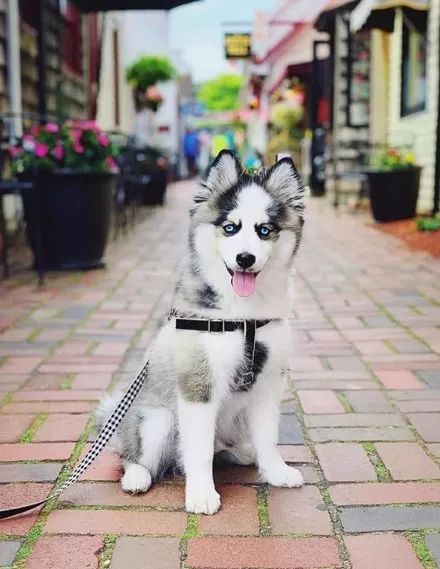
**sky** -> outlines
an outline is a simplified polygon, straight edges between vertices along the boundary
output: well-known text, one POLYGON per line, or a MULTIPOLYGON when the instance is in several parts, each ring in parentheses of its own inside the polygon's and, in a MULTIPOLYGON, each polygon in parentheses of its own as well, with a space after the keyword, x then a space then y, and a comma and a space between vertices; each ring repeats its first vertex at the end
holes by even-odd
POLYGON ((223 32, 228 31, 238 31, 242 32, 251 31, 255 12, 259 10, 271 11, 279 4, 279 0, 203 0, 173 10, 170 15, 170 33, 172 49, 180 52, 184 60, 192 71, 193 79, 196 83, 212 78, 223 72, 233 72, 238 70, 224 59, 223 44, 223 32), (223 22, 238 21, 248 22, 248 26, 230 27, 223 26, 223 22))

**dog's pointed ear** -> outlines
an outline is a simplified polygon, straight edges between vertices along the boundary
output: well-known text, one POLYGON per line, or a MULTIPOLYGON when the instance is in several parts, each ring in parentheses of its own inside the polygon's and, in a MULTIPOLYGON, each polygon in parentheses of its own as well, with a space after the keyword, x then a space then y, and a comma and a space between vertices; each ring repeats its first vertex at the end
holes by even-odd
POLYGON ((196 195, 194 200, 197 204, 205 201, 211 196, 226 191, 232 187, 237 183, 242 172, 241 165, 232 151, 228 150, 222 150, 213 161, 208 170, 206 178, 201 184, 201 189, 196 195))
POLYGON ((304 209, 304 204, 305 192, 302 180, 294 164, 293 160, 289 157, 284 157, 273 165, 267 172, 266 177, 266 186, 267 190, 290 207, 301 213, 304 209))

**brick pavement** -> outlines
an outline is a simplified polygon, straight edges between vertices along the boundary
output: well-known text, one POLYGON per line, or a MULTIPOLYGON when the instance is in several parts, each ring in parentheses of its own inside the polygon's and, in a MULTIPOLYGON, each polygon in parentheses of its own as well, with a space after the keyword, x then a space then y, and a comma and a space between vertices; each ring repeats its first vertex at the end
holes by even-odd
MULTIPOLYGON (((223 501, 222 510, 212 518, 185 514, 182 480, 167 480, 145 496, 124 496, 117 481, 121 473, 116 459, 107 451, 84 477, 56 503, 32 515, 0 523, 0 567, 126 569, 278 569, 333 568, 434 569, 440 558, 440 264, 424 254, 408 252, 401 243, 368 227, 361 218, 334 214, 325 202, 311 202, 303 245, 297 262, 296 295, 291 320, 293 331, 290 383, 286 391, 279 437, 285 459, 301 468, 307 483, 303 489, 269 489, 257 482, 253 467, 217 468, 215 475, 223 501)), ((46 289, 36 290, 34 276, 22 275, 1 284, 0 409, 0 507, 42 497, 64 479, 91 442, 91 411, 106 388, 129 381, 144 358, 145 350, 168 307, 171 284, 183 237, 185 215, 191 188, 182 183, 172 189, 167 207, 151 211, 129 236, 110 247, 108 270, 81 274, 51 275, 46 289)))

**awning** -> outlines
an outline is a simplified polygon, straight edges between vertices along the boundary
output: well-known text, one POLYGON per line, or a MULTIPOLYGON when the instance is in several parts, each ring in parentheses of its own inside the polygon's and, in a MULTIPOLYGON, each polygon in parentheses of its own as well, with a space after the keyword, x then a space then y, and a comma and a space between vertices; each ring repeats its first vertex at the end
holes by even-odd
POLYGON ((320 14, 315 23, 315 27, 318 31, 331 33, 334 23, 336 15, 342 12, 352 12, 360 2, 360 0, 329 0, 328 4, 320 14))
POLYGON ((73 0, 74 4, 83 12, 101 12, 108 11, 131 10, 170 10, 182 5, 188 4, 197 0, 73 0))
POLYGON ((401 8, 411 12, 417 18, 417 13, 424 13, 429 10, 429 0, 362 0, 356 8, 352 12, 350 20, 351 31, 356 32, 363 28, 371 29, 375 28, 390 32, 394 31, 394 18, 396 8, 401 8))

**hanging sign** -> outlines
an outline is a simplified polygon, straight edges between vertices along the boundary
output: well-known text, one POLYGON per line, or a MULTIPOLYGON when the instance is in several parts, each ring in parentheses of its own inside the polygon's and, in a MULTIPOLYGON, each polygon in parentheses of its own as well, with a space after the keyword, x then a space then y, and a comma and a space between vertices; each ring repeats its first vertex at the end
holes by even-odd
POLYGON ((228 59, 249 59, 251 56, 251 33, 226 33, 224 38, 225 52, 225 57, 228 59))

